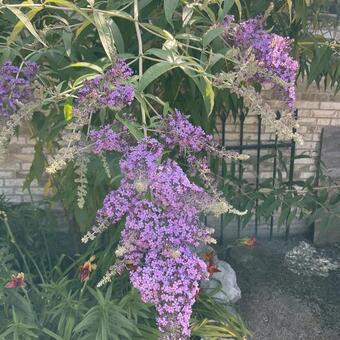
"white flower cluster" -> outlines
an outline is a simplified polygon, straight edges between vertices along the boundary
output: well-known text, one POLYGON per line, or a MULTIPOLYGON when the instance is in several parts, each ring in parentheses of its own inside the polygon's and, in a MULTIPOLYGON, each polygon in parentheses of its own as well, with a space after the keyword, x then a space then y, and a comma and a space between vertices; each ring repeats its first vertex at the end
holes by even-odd
MULTIPOLYGON (((221 73, 216 76, 214 83, 217 88, 228 88, 233 93, 244 99, 244 106, 248 109, 249 113, 254 113, 261 116, 263 124, 276 133, 280 139, 292 139, 301 145, 303 142, 302 136, 295 132, 293 132, 293 129, 298 127, 297 122, 291 112, 286 113, 283 109, 281 118, 277 120, 276 112, 262 97, 252 84, 252 80, 255 76, 265 72, 253 56, 248 55, 235 67, 234 72, 221 73)), ((273 80, 282 86, 282 81, 278 77, 272 76, 272 80, 273 80)), ((266 76, 269 77, 268 72, 266 70, 266 76)))
POLYGON ((110 223, 108 220, 104 220, 100 223, 92 226, 92 228, 81 238, 82 243, 86 243, 90 240, 94 240, 97 235, 105 231, 109 227, 110 223))
POLYGON ((75 179, 75 183, 77 183, 78 184, 77 189, 77 202, 79 209, 83 209, 85 202, 87 194, 87 186, 88 182, 87 177, 87 166, 89 162, 89 158, 84 155, 83 155, 75 160, 75 174, 79 177, 75 179))

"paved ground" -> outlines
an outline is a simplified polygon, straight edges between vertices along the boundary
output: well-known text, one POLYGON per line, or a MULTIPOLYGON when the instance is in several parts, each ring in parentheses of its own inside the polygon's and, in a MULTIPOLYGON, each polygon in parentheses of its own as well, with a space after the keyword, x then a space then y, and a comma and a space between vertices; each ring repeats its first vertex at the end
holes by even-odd
MULTIPOLYGON (((227 254, 227 260, 234 268, 238 276, 238 280, 242 293, 242 299, 236 304, 239 311, 253 333, 252 340, 340 340, 340 271, 334 271, 327 277, 320 277, 316 276, 310 277, 294 274, 283 265, 283 261, 286 251, 297 245, 299 240, 295 240, 287 244, 283 241, 261 242, 254 249, 240 248, 234 248, 227 254)), ((326 248, 329 256, 340 260, 340 247, 326 248)))

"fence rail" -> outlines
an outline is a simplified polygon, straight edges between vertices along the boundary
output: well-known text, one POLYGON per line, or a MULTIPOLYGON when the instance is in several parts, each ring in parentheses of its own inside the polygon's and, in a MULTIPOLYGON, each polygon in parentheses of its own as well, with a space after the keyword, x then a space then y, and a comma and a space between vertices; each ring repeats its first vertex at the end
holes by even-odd
MULTIPOLYGON (((263 129, 261 116, 257 116, 256 143, 244 143, 244 128, 246 116, 242 111, 238 117, 239 121, 239 132, 238 144, 226 144, 226 137, 228 134, 227 114, 223 114, 220 116, 221 120, 221 142, 223 147, 227 150, 233 150, 242 153, 246 150, 256 150, 255 183, 255 189, 257 193, 260 185, 261 163, 261 155, 263 150, 273 150, 273 156, 271 182, 274 189, 277 180, 278 164, 278 150, 283 149, 288 149, 290 154, 289 161, 289 167, 287 172, 288 182, 288 189, 292 189, 294 178, 294 171, 296 148, 294 140, 287 142, 283 142, 279 141, 276 135, 274 140, 263 141, 263 129)), ((241 161, 237 161, 238 163, 237 179, 239 184, 239 193, 241 193, 243 180, 243 167, 248 166, 241 161)), ((254 236, 257 237, 260 217, 258 213, 259 205, 259 198, 257 197, 255 201, 255 207, 254 236)), ((224 240, 225 221, 225 217, 223 214, 220 218, 220 230, 219 241, 222 245, 224 240)), ((275 220, 274 212, 270 215, 269 238, 271 240, 273 236, 273 231, 275 220)), ((285 225, 285 238, 288 239, 290 234, 290 224, 287 217, 285 225)), ((241 234, 241 217, 237 215, 237 237, 240 238, 241 234)), ((222 179, 226 177, 227 172, 226 165, 222 163, 221 172, 222 179)), ((280 112, 276 112, 277 118, 278 119, 282 118, 280 112)), ((296 109, 295 114, 295 120, 298 116, 298 112, 296 109)), ((295 128, 292 132, 296 132, 295 128)))

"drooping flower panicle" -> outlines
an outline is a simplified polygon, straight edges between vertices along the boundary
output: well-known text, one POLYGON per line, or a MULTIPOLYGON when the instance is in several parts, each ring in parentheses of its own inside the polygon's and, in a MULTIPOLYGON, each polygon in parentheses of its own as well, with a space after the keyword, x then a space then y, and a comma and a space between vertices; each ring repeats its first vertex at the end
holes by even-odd
POLYGON ((92 79, 85 81, 84 85, 78 92, 78 103, 80 114, 95 112, 102 108, 108 108, 114 110, 121 110, 123 107, 131 105, 135 95, 133 86, 126 80, 133 74, 133 72, 130 67, 123 61, 119 60, 114 66, 102 75, 99 75, 92 79))
MULTIPOLYGON (((83 85, 77 92, 77 100, 72 112, 73 116, 72 121, 68 124, 62 137, 62 146, 58 151, 53 161, 46 169, 48 173, 53 174, 62 169, 66 166, 68 162, 74 159, 78 153, 78 149, 77 144, 81 144, 81 132, 85 125, 91 125, 91 119, 93 115, 100 110, 105 109, 120 111, 125 107, 131 105, 135 95, 134 88, 129 82, 129 78, 133 73, 132 69, 122 60, 118 60, 115 65, 104 73, 93 78, 85 81, 83 85)), ((120 136, 112 131, 108 128, 103 127, 100 131, 93 130, 89 137, 97 140, 96 144, 94 148, 99 154, 102 151, 115 149, 121 140, 120 136)))
POLYGON ((0 66, 0 117, 8 117, 17 112, 19 108, 28 103, 31 102, 34 95, 34 86, 33 84, 36 78, 39 68, 36 63, 27 61, 23 65, 21 69, 19 67, 15 66, 9 60, 0 66))
MULTIPOLYGON (((215 145, 212 141, 212 136, 206 134, 202 128, 193 126, 181 112, 176 111, 165 118, 161 125, 159 139, 146 137, 137 143, 127 137, 129 133, 115 122, 113 127, 108 125, 98 130, 93 130, 90 134, 91 142, 95 144, 93 150, 96 154, 106 151, 115 151, 123 154, 119 163, 121 172, 123 177, 119 187, 106 195, 102 207, 97 213, 97 223, 83 238, 83 242, 90 240, 113 224, 125 218, 125 224, 118 247, 115 252, 117 260, 97 286, 110 282, 113 275, 118 275, 127 269, 132 285, 139 290, 143 301, 154 304, 157 311, 157 323, 162 333, 170 339, 184 339, 190 335, 189 322, 192 306, 199 291, 199 282, 218 270, 211 262, 207 263, 197 255, 194 249, 200 245, 216 242, 211 235, 214 230, 205 226, 200 219, 201 212, 213 212, 217 214, 238 211, 225 201, 216 190, 208 191, 192 182, 175 160, 164 156, 170 150, 178 149, 181 155, 187 158, 188 163, 194 163, 194 159, 208 171, 208 166, 200 154, 214 149, 215 145)), ((238 154, 230 154, 237 159, 238 154)))
POLYGON ((282 92, 282 96, 291 111, 295 109, 296 94, 295 93, 295 82, 298 70, 298 62, 291 57, 292 44, 292 40, 287 37, 283 37, 274 33, 267 32, 263 26, 263 19, 259 17, 247 20, 238 24, 234 24, 234 16, 226 16, 223 23, 224 31, 224 35, 227 40, 231 40, 235 46, 245 51, 250 48, 260 66, 267 70, 268 76, 263 73, 257 75, 255 80, 261 83, 273 83, 276 89, 278 89, 282 92), (282 81, 281 87, 273 80, 273 75, 282 81))

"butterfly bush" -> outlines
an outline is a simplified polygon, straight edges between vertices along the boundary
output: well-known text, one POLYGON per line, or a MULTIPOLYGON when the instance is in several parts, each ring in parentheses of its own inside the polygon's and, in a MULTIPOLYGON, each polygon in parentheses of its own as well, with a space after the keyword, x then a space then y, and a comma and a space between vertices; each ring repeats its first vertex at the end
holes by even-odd
POLYGON ((123 177, 118 188, 108 193, 103 202, 103 206, 97 213, 97 223, 83 238, 83 243, 91 240, 110 226, 125 218, 125 224, 118 247, 115 253, 117 259, 114 265, 97 285, 101 286, 110 281, 113 275, 128 271, 132 285, 139 290, 143 301, 154 304, 157 311, 157 324, 166 339, 184 339, 190 336, 189 323, 192 307, 199 290, 199 282, 209 277, 206 262, 195 253, 195 248, 203 244, 214 242, 212 235, 213 229, 205 227, 200 218, 202 213, 214 212, 219 205, 218 213, 225 213, 232 209, 239 214, 244 214, 235 209, 221 197, 193 183, 183 170, 176 159, 172 159, 166 156, 172 150, 177 149, 189 166, 190 161, 194 156, 197 163, 206 165, 206 159, 199 154, 208 149, 207 144, 213 147, 212 136, 207 135, 200 127, 194 127, 181 112, 177 110, 162 121, 158 134, 144 138, 138 142, 129 141, 125 130, 119 126, 106 126, 90 132, 94 154, 113 151, 123 153, 119 165, 123 177), (221 209, 221 202, 225 203, 221 209))
POLYGON ((224 38, 227 44, 233 48, 235 61, 234 68, 229 72, 221 72, 215 75, 214 80, 215 87, 223 89, 228 89, 233 93, 242 98, 245 106, 249 112, 260 115, 263 123, 271 130, 275 131, 280 139, 292 139, 301 145, 303 142, 302 136, 295 132, 298 126, 295 113, 295 103, 296 99, 295 88, 295 81, 298 70, 298 62, 291 57, 291 48, 292 42, 289 38, 265 31, 263 26, 265 18, 259 17, 245 21, 240 23, 236 23, 233 16, 226 16, 221 24, 224 29, 224 38), (270 87, 279 94, 279 107, 272 108, 270 104, 262 96, 255 84, 259 84, 266 88, 270 87), (275 112, 278 108, 282 114, 281 118, 277 119, 275 112))
POLYGON ((24 63, 22 68, 16 67, 9 60, 0 66, 0 117, 6 118, 17 112, 22 106, 32 101, 32 97, 34 96, 34 83, 36 79, 39 68, 36 63, 28 61, 24 63))
POLYGON ((30 119, 34 111, 40 106, 44 96, 43 89, 38 85, 37 78, 39 67, 35 62, 27 61, 23 63, 21 68, 14 65, 11 61, 7 61, 0 66, 0 127, 0 159, 5 153, 6 147, 11 137, 15 134, 16 128, 22 121, 30 119))
MULTIPOLYGON (((54 159, 47 169, 48 173, 53 174, 65 167, 68 162, 74 159, 79 152, 78 146, 81 141, 81 131, 84 126, 91 124, 92 115, 100 109, 108 109, 118 111, 127 106, 131 105, 135 95, 134 88, 128 81, 133 73, 132 69, 122 60, 119 60, 114 66, 103 74, 91 79, 85 81, 83 85, 77 92, 77 101, 73 111, 73 119, 68 125, 61 140, 62 145, 54 159)), ((102 140, 105 139, 105 133, 108 133, 106 129, 101 132, 97 132, 97 134, 102 133, 102 140)), ((109 137, 114 138, 113 134, 109 137)))
MULTIPOLYGON (((265 31, 263 27, 263 20, 259 17, 242 22, 234 28, 231 24, 235 21, 233 16, 227 16, 224 20, 224 34, 227 39, 232 39, 233 45, 245 50, 250 48, 254 54, 256 59, 261 67, 268 71, 268 73, 282 80, 281 89, 285 100, 291 110, 294 110, 296 98, 295 91, 295 81, 298 70, 298 62, 291 57, 291 50, 292 40, 287 37, 283 37, 276 34, 265 31)), ((262 73, 257 75, 256 80, 262 83, 273 81, 262 73)), ((275 82, 276 88, 280 88, 275 82)))
MULTIPOLYGON (((194 126, 182 112, 176 110, 157 122, 157 127, 151 130, 145 129, 149 135, 138 139, 130 131, 132 125, 138 126, 136 120, 127 114, 116 114, 116 120, 96 128, 91 128, 93 116, 100 110, 120 111, 132 104, 135 95, 131 80, 133 72, 124 61, 119 60, 114 66, 103 74, 85 81, 76 94, 76 103, 62 139, 62 146, 46 171, 52 174, 64 168, 69 161, 74 161, 75 173, 78 177, 75 181, 78 185, 78 204, 81 209, 85 205, 87 178, 87 165, 92 156, 102 159, 106 174, 110 177, 110 170, 105 158, 108 153, 115 152, 121 155, 119 163, 121 178, 119 185, 105 196, 101 209, 97 211, 95 225, 81 238, 85 244, 118 222, 125 221, 119 243, 114 255, 116 260, 98 284, 98 288, 111 281, 112 277, 127 271, 133 286, 138 289, 144 302, 153 303, 157 312, 157 323, 163 339, 176 340, 189 338, 192 307, 199 292, 200 280, 208 279, 217 268, 200 257, 195 250, 202 245, 216 242, 213 237, 214 230, 205 226, 201 219, 202 215, 231 213, 241 215, 247 213, 236 209, 225 199, 208 165, 208 155, 213 154, 221 158, 243 160, 249 157, 233 152, 229 152, 215 143, 212 136, 207 134, 201 127, 194 126)), ((13 81, 12 90, 8 90, 8 95, 3 97, 1 109, 6 111, 6 116, 14 114, 16 103, 25 103, 29 96, 28 82, 35 77, 37 68, 32 64, 27 64, 20 70, 6 63, 2 68, 4 77, 25 79, 21 82, 13 81), (20 91, 18 95, 11 94, 20 91)), ((229 78, 217 77, 214 84, 218 86, 231 81, 242 96, 242 80, 263 79, 262 64, 249 69, 248 62, 261 57, 254 55, 236 72, 230 72, 229 78)), ((254 29, 246 27, 237 35, 240 46, 248 31, 251 40, 254 29)), ((88 261, 83 267, 82 280, 87 280, 94 266, 88 261)), ((250 106, 260 110, 260 105, 255 93, 247 98, 250 106)))

